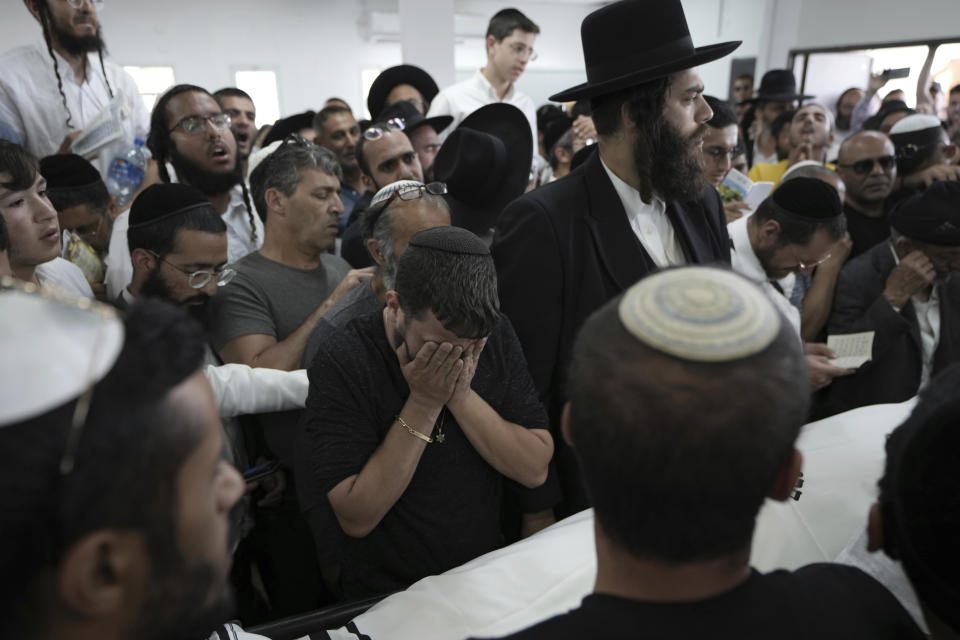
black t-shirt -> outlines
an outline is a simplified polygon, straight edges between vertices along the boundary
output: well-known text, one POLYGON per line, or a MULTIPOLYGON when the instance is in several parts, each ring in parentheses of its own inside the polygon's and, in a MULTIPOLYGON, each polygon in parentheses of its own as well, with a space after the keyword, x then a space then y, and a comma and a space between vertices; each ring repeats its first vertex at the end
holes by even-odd
POLYGON ((689 603, 648 603, 602 594, 587 595, 579 608, 507 637, 511 640, 554 640, 598 638, 609 640, 748 639, 807 640, 844 639, 921 639, 925 637, 896 599, 881 585, 857 568, 833 564, 813 564, 793 572, 780 570, 765 574, 754 572, 745 583, 720 596, 689 603))
MULTIPOLYGON (((442 412, 444 441, 427 445, 408 488, 373 531, 363 539, 346 538, 342 555, 342 575, 345 595, 350 598, 402 589, 418 579, 448 570, 502 545, 500 522, 502 476, 475 451, 447 409, 442 412)), ((330 332, 309 370, 310 390, 299 431, 297 481, 304 510, 327 500, 326 494, 344 479, 360 472, 385 437, 410 392, 384 330, 382 313, 378 311, 330 332)), ((471 387, 506 420, 528 428, 547 428, 547 417, 534 388, 518 340, 509 321, 502 317, 485 345, 471 387)))
POLYGON ((886 210, 882 217, 870 217, 864 215, 845 203, 844 210, 847 222, 847 228, 852 240, 853 244, 848 261, 867 251, 876 245, 884 242, 890 238, 890 229, 889 216, 886 210))

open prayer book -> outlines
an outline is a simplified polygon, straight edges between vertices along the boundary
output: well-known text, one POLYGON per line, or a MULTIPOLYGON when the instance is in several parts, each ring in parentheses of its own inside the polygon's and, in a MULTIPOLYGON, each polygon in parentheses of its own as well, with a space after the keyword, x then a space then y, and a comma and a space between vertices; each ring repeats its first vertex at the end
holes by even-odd
POLYGON ((828 336, 827 345, 837 353, 837 357, 829 361, 831 365, 851 369, 856 369, 872 359, 872 349, 875 332, 870 331, 858 333, 833 335, 828 336))
MULTIPOLYGON (((731 199, 745 201, 750 207, 749 213, 755 211, 757 207, 770 193, 774 186, 774 182, 754 182, 741 172, 731 169, 720 186, 721 196, 725 193, 735 196, 731 199)), ((724 202, 728 201, 728 197, 724 197, 724 202)))

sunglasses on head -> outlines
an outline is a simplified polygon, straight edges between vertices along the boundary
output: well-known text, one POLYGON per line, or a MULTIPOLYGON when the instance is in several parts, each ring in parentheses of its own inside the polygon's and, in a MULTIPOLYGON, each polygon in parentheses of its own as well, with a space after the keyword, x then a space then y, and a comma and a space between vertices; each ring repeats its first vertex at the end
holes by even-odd
POLYGON ((896 164, 896 159, 892 154, 880 157, 863 159, 850 164, 838 164, 837 166, 845 168, 851 168, 857 175, 866 175, 873 171, 875 164, 879 164, 882 170, 891 170, 896 164))

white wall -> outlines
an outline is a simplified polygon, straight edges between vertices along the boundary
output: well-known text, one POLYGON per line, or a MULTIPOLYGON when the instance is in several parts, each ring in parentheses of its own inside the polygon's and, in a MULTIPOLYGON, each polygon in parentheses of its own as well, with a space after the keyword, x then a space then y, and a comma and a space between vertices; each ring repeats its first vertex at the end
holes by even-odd
MULTIPOLYGON (((400 40, 373 41, 367 21, 368 12, 397 12, 397 0, 233 0, 230 4, 197 0, 166 0, 162 2, 115 0, 107 2, 100 16, 113 61, 126 65, 173 65, 177 81, 196 83, 212 90, 233 83, 233 71, 242 68, 270 68, 278 72, 281 111, 292 113, 319 106, 329 95, 344 97, 360 112, 365 102, 360 78, 362 70, 384 68, 402 62, 400 40)), ((744 40, 732 57, 757 57, 759 70, 784 66, 790 48, 956 36, 960 18, 960 0, 874 0, 868 5, 851 0, 683 0, 694 44, 703 45, 729 40, 744 40)), ((536 47, 540 55, 518 84, 540 104, 551 93, 585 80, 579 31, 582 18, 601 3, 584 0, 570 0, 505 2, 501 0, 455 0, 456 15, 472 15, 480 27, 475 37, 457 38, 454 65, 459 78, 485 63, 481 31, 490 15, 507 4, 520 8, 542 27, 536 47)), ((0 25, 0 42, 4 48, 41 40, 38 26, 20 2, 8 0, 0 25)), ((700 68, 708 92, 725 98, 729 79, 729 59, 723 59, 700 68)), ((439 24, 436 37, 454 37, 439 24)))

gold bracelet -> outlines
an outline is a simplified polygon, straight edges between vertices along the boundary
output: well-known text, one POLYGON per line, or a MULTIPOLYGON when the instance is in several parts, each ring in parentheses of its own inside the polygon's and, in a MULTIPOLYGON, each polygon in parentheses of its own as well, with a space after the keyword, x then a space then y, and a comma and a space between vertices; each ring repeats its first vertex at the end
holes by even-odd
POLYGON ((414 429, 401 418, 399 414, 395 415, 395 419, 402 426, 407 429, 410 434, 424 441, 429 444, 433 442, 432 438, 414 429))

